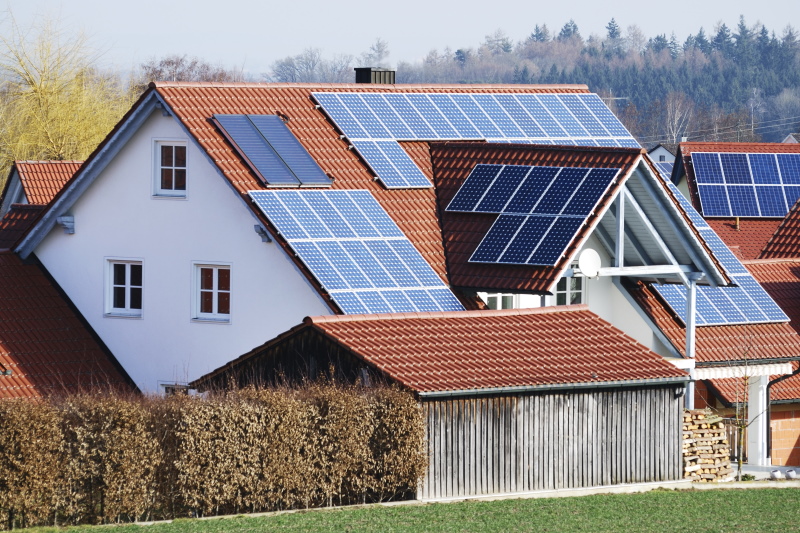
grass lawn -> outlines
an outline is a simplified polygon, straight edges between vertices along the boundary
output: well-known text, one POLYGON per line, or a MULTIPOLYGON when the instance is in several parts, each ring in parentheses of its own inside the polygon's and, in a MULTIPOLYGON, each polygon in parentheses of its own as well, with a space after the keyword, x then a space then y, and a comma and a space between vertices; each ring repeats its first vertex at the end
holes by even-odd
POLYGON ((640 494, 596 495, 583 497, 469 502, 314 511, 265 517, 202 520, 178 520, 172 523, 141 527, 136 525, 72 528, 65 529, 42 528, 31 530, 36 532, 73 531, 128 533, 244 532, 360 532, 364 531, 385 532, 640 532, 775 532, 800 531, 800 489, 769 489, 684 491, 657 491, 640 494))

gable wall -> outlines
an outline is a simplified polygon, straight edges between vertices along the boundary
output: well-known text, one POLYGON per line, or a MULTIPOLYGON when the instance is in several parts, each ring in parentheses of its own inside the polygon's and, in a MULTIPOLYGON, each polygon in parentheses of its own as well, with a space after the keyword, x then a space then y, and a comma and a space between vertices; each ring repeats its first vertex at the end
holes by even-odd
POLYGON ((57 225, 36 249, 35 253, 143 391, 157 391, 159 382, 187 382, 221 365, 299 323, 306 316, 332 312, 276 243, 263 243, 252 227, 258 222, 232 188, 192 142, 188 148, 188 183, 186 200, 152 197, 153 153, 155 139, 184 139, 188 138, 175 119, 154 113, 70 210, 75 218, 75 234, 67 235, 57 225), (221 324, 192 320, 193 262, 219 262, 231 264, 231 323, 221 324), (143 314, 141 318, 105 317, 105 266, 108 257, 143 260, 144 270, 143 314))

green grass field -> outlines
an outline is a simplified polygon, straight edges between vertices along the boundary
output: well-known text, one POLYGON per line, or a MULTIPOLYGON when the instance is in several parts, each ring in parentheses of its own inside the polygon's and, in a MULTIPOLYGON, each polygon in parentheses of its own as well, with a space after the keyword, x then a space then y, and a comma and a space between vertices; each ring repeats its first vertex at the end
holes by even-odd
POLYGON ((204 520, 179 520, 170 524, 87 527, 62 529, 42 528, 31 530, 37 532, 70 531, 129 533, 248 532, 559 532, 779 532, 800 531, 800 488, 769 489, 685 491, 657 491, 639 494, 598 495, 582 497, 471 502, 323 510, 254 518, 245 517, 204 520))

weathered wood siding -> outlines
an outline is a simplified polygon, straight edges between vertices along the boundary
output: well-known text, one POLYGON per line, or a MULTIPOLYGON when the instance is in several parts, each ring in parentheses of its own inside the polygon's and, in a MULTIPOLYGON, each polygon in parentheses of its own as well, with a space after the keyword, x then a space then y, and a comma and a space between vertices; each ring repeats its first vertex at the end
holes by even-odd
POLYGON ((431 499, 611 485, 626 483, 678 480, 681 475, 681 398, 675 398, 674 387, 664 387, 482 397, 423 401, 423 411, 426 418, 429 468, 418 495, 423 499, 431 499))

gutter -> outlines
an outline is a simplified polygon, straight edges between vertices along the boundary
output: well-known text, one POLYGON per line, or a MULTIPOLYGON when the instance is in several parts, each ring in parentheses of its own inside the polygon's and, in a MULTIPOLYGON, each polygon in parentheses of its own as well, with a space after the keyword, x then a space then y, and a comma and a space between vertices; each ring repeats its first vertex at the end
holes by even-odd
POLYGON ((793 376, 800 374, 800 365, 799 367, 790 374, 786 374, 768 382, 766 389, 767 409, 766 415, 767 433, 767 457, 770 458, 770 464, 771 462, 772 442, 771 419, 771 412, 770 391, 772 386, 793 376))
MULTIPOLYGON (((762 365, 780 363, 788 363, 797 362, 799 358, 795 357, 777 358, 753 359, 717 361, 711 361, 705 362, 697 361, 696 368, 703 368, 722 367, 731 366, 729 367, 741 366, 762 365)), ((794 374, 788 374, 783 377, 787 377, 794 374)))
POLYGON ((678 385, 684 388, 691 379, 688 375, 684 377, 659 378, 636 380, 624 380, 601 382, 592 382, 561 384, 533 385, 509 387, 493 387, 477 389, 463 389, 448 391, 417 392, 420 398, 427 399, 449 398, 459 396, 480 396, 532 392, 555 391, 569 391, 593 389, 622 388, 630 388, 651 385, 678 385))

